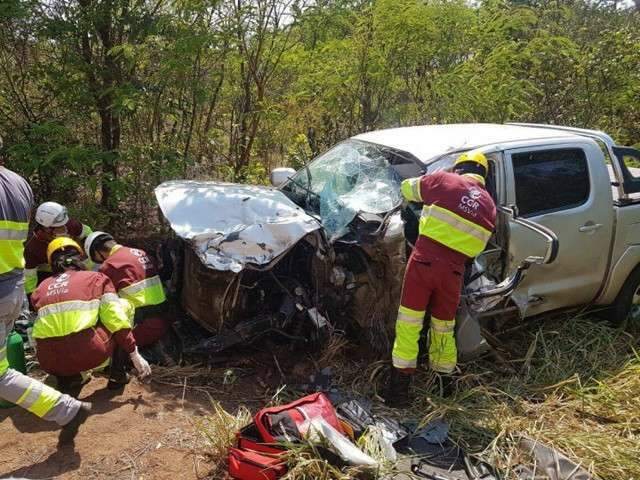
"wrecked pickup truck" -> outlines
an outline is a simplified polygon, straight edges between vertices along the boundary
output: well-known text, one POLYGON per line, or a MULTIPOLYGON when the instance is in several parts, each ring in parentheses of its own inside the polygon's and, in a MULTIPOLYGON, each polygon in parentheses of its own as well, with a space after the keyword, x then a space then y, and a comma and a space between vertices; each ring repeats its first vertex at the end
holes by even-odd
POLYGON ((640 159, 640 151, 618 146, 603 132, 555 126, 518 124, 461 124, 397 128, 360 134, 335 146, 298 171, 279 167, 270 174, 274 188, 198 181, 167 181, 154 190, 162 212, 176 235, 172 284, 179 286, 181 302, 186 312, 213 335, 201 345, 215 353, 240 343, 250 343, 268 333, 311 347, 322 345, 333 331, 350 332, 378 353, 390 350, 405 263, 417 234, 420 205, 403 204, 400 192, 401 180, 449 168, 458 155, 474 148, 483 151, 491 164, 486 187, 498 205, 497 227, 485 251, 466 269, 463 297, 457 317, 456 336, 461 356, 469 358, 488 349, 481 331, 503 328, 505 323, 559 309, 601 306, 612 321, 622 322, 640 301, 640 176, 634 166, 640 159))

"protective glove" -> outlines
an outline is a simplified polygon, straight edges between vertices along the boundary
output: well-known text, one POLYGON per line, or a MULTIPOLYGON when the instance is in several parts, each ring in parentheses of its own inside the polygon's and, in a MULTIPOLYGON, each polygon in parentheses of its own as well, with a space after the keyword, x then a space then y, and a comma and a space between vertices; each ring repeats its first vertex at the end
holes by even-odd
POLYGON ((136 349, 130 354, 130 358, 134 366, 138 373, 139 378, 144 378, 151 374, 151 368, 148 362, 138 353, 137 346, 136 349))

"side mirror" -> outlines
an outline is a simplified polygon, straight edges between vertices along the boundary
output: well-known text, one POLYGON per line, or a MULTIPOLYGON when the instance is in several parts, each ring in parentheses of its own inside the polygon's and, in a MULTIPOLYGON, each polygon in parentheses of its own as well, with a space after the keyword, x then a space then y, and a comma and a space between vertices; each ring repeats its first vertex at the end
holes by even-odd
POLYGON ((271 171, 270 176, 270 180, 271 184, 275 187, 279 187, 285 183, 288 179, 296 174, 295 170, 291 168, 287 168, 283 167, 284 168, 276 168, 271 171))

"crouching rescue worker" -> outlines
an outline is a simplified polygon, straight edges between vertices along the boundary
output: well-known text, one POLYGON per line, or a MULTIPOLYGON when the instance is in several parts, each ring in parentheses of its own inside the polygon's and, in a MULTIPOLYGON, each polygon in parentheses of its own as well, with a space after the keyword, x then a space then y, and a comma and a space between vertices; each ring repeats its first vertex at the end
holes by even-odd
POLYGON ((143 250, 128 247, 118 244, 110 234, 97 231, 88 236, 85 242, 85 250, 90 259, 95 263, 100 264, 99 271, 107 276, 113 283, 119 296, 131 302, 135 308, 134 327, 133 333, 139 347, 146 347, 155 344, 166 334, 171 324, 166 315, 166 298, 162 283, 156 266, 152 259, 143 250))
POLYGON ((396 335, 392 355, 393 366, 391 378, 384 393, 386 403, 392 406, 403 406, 408 404, 411 375, 415 372, 419 350, 419 340, 426 311, 430 310, 429 353, 429 365, 434 371, 447 375, 454 371, 457 361, 457 351, 454 333, 456 312, 460 298, 466 261, 476 256, 483 251, 495 226, 496 208, 493 200, 485 188, 485 181, 488 171, 488 162, 484 154, 472 151, 461 155, 456 161, 451 172, 443 171, 402 181, 401 190, 406 200, 423 204, 419 225, 419 235, 406 269, 396 327, 396 335))
POLYGON ((126 370, 128 357, 142 378, 151 372, 149 365, 138 352, 131 328, 132 307, 130 303, 119 298, 110 280, 100 272, 86 271, 82 259, 82 249, 75 241, 67 237, 58 237, 48 245, 47 255, 54 276, 44 280, 32 295, 32 300, 38 314, 33 330, 33 336, 36 340, 38 361, 44 371, 57 377, 59 389, 78 395, 83 382, 81 373, 105 365, 111 357, 110 375, 108 389, 121 390, 128 381, 126 370))
MULTIPOLYGON (((7 356, 7 340, 12 331, 15 320, 19 317, 24 300, 23 253, 24 243, 27 237, 29 216, 32 203, 32 193, 28 184, 23 178, 0 165, 0 399, 11 402, 46 420, 55 422, 63 427, 58 441, 62 444, 71 442, 77 433, 79 427, 87 418, 91 409, 91 403, 81 402, 11 368, 7 356)), ((0 148, 3 141, 0 137, 0 148)))
POLYGON ((91 228, 75 219, 69 217, 66 207, 56 202, 44 202, 37 209, 35 215, 35 222, 32 236, 26 243, 24 252, 25 262, 25 291, 29 296, 35 289, 40 282, 52 274, 47 259, 47 247, 52 240, 59 236, 69 236, 81 244, 91 232, 91 228))

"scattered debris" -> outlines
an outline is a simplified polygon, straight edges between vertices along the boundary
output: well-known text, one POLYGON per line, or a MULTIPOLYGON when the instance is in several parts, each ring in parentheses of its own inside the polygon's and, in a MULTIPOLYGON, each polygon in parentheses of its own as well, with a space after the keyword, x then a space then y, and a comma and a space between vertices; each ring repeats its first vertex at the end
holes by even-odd
POLYGON ((520 441, 520 447, 531 455, 535 461, 532 467, 521 466, 516 469, 516 473, 519 479, 524 480, 597 480, 579 465, 569 459, 557 450, 550 447, 534 439, 523 437, 520 441))

